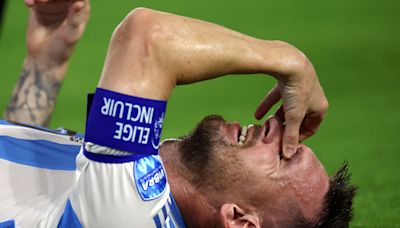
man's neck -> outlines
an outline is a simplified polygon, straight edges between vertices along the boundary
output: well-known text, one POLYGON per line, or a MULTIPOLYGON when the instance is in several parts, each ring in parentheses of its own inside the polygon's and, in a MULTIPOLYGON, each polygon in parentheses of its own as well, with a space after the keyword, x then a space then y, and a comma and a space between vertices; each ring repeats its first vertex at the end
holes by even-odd
POLYGON ((189 227, 196 226, 201 226, 201 224, 207 224, 208 227, 214 227, 209 225, 215 221, 214 217, 216 216, 218 211, 211 205, 209 204, 208 199, 193 186, 186 178, 182 176, 182 173, 186 171, 179 158, 177 147, 176 143, 164 142, 160 147, 160 156, 167 173, 168 181, 172 194, 185 221, 189 227))

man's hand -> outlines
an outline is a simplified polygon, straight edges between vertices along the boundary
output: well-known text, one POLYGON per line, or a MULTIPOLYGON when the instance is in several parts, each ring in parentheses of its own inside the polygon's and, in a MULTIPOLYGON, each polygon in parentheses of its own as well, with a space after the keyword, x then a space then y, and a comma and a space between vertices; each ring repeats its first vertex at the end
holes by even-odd
POLYGON ((26 57, 21 75, 19 80, 14 88, 13 94, 6 111, 4 115, 6 119, 19 122, 38 125, 47 126, 50 120, 60 88, 62 84, 68 65, 68 61, 76 44, 82 35, 89 17, 90 6, 88 0, 25 0, 25 4, 30 8, 30 12, 27 35, 27 43, 28 53, 26 57))
POLYGON ((312 64, 306 59, 305 68, 301 67, 297 72, 285 77, 277 77, 278 81, 277 85, 269 92, 259 105, 255 113, 256 119, 261 119, 270 109, 275 104, 282 99, 283 103, 276 113, 281 119, 285 121, 285 130, 283 140, 283 156, 288 159, 291 158, 297 148, 298 142, 304 140, 314 134, 317 130, 328 108, 328 102, 321 87, 312 64))
POLYGON ((172 91, 177 84, 186 84, 214 78, 228 74, 261 73, 272 75, 278 80, 278 84, 262 102, 256 112, 256 117, 260 119, 266 114, 271 107, 282 98, 283 106, 278 113, 286 122, 283 144, 284 157, 290 158, 297 148, 298 141, 307 138, 316 131, 324 115, 328 104, 317 78, 314 68, 306 56, 293 46, 285 42, 261 40, 242 34, 214 24, 198 20, 141 8, 131 12, 117 28, 114 33, 111 42, 99 86, 103 88, 131 95, 163 100, 168 99, 172 91))
POLYGON ((90 6, 88 0, 25 0, 25 4, 30 8, 30 15, 27 36, 27 42, 28 52, 31 57, 36 60, 40 68, 58 66, 65 63, 69 58, 75 45, 82 35, 89 17, 90 6))

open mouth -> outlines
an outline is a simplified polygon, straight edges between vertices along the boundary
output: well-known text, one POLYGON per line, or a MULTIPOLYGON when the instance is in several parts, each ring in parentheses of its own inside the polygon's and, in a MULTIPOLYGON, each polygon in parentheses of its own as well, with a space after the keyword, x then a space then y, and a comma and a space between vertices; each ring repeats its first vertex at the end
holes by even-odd
POLYGON ((278 138, 276 137, 281 137, 282 131, 282 125, 280 121, 276 116, 272 116, 266 120, 262 126, 258 125, 253 125, 251 124, 249 125, 236 128, 236 141, 239 146, 243 145, 247 142, 249 137, 254 139, 258 138, 259 140, 261 137, 264 142, 264 143, 268 144, 272 142, 278 138))
POLYGON ((242 127, 238 133, 238 145, 243 145, 246 139, 247 134, 249 127, 250 126, 242 126, 242 127))

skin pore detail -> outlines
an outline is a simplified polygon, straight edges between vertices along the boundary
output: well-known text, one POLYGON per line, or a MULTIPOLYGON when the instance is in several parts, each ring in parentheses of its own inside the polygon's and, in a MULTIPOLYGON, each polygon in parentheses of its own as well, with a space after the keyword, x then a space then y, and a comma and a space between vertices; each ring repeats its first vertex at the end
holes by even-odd
POLYGON ((44 71, 40 69, 34 60, 28 60, 25 63, 18 82, 15 87, 11 98, 4 115, 5 118, 10 120, 19 121, 23 120, 23 122, 39 125, 46 126, 49 124, 51 117, 62 82, 62 79, 58 78, 55 71, 49 70, 44 71))
MULTIPOLYGON (((272 116, 262 125, 255 125, 241 126, 236 122, 227 122, 222 116, 212 115, 205 118, 187 135, 175 140, 170 140, 162 144, 160 148, 160 153, 165 163, 170 180, 177 178, 178 182, 170 181, 172 191, 183 211, 189 210, 193 214, 198 214, 204 207, 211 208, 216 211, 221 210, 221 205, 234 204, 241 210, 251 214, 257 214, 261 224, 267 227, 296 227, 313 220, 321 207, 323 198, 328 188, 328 176, 325 170, 311 149, 301 144, 292 159, 283 159, 281 142, 285 125, 276 116, 272 116), (200 206, 194 206, 195 199, 204 203, 200 206), (240 135, 246 135, 245 139, 240 140, 240 135), (181 187, 185 183, 185 192, 181 187), (173 164, 174 168, 169 167, 173 164), (176 186, 177 182, 180 187, 176 186)), ((215 218, 215 214, 209 213, 203 217, 211 216, 215 218)), ((190 213, 185 215, 194 221, 190 213)))

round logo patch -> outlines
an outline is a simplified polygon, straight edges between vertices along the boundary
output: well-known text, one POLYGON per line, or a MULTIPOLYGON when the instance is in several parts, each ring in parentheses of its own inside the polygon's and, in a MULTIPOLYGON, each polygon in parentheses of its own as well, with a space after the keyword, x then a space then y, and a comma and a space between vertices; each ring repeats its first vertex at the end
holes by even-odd
POLYGON ((166 174, 159 157, 152 155, 150 156, 144 157, 136 161, 134 167, 134 176, 136 184, 137 189, 141 197, 145 201, 153 200, 157 198, 163 194, 166 188, 167 181, 166 174))

